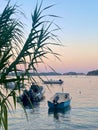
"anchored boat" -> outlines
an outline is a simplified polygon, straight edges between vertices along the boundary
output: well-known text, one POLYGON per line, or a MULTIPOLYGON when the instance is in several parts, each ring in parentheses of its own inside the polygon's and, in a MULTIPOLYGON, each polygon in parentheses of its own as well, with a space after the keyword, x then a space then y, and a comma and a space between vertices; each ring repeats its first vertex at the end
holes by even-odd
POLYGON ((35 84, 32 84, 29 90, 24 90, 22 95, 18 97, 18 101, 21 101, 25 107, 26 106, 27 106, 31 104, 31 103, 38 102, 42 100, 44 96, 45 90, 43 86, 39 86, 35 84))
POLYGON ((54 80, 50 79, 52 80, 43 81, 44 84, 62 84, 64 82, 60 79, 58 80, 54 80))
POLYGON ((49 101, 48 99, 48 107, 51 108, 56 108, 60 109, 70 106, 71 98, 69 94, 70 93, 66 93, 60 92, 62 93, 57 93, 52 97, 51 97, 49 101))

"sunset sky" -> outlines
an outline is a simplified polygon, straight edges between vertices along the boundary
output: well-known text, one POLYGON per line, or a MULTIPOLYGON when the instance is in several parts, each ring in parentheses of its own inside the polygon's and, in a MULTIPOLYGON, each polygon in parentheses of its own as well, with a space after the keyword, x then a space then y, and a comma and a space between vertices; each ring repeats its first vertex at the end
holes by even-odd
MULTIPOLYGON (((62 29, 62 31, 60 31, 57 33, 60 38, 61 41, 64 46, 62 47, 55 47, 55 49, 54 50, 62 55, 61 58, 60 56, 61 61, 59 61, 56 59, 51 57, 51 60, 47 63, 51 66, 58 72, 64 73, 65 72, 73 71, 78 72, 82 72, 87 73, 88 71, 98 69, 98 0, 43 0, 43 6, 45 7, 52 4, 55 4, 55 6, 50 9, 48 13, 50 14, 54 14, 59 16, 62 17, 55 20, 55 21, 62 29)), ((25 23, 28 31, 30 29, 31 25, 31 13, 32 13, 35 6, 35 4, 37 0, 12 0, 11 3, 16 3, 21 6, 21 9, 25 14, 27 18, 26 20, 23 20, 25 23)), ((7 3, 7 0, 0 0, 0 8, 3 9, 5 4, 7 3)), ((42 67, 41 70, 44 71, 45 69, 41 66, 42 67)), ((38 0, 40 4, 40 2, 42 0, 38 0)))

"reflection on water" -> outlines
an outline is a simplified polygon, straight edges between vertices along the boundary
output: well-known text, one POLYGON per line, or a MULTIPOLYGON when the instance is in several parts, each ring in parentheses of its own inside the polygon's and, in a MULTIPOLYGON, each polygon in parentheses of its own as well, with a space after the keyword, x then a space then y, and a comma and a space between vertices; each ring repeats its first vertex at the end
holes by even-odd
POLYGON ((65 82, 61 85, 48 85, 48 88, 45 84, 41 84, 45 89, 45 99, 40 102, 39 104, 35 104, 33 107, 33 109, 29 108, 26 109, 26 111, 28 115, 28 120, 27 122, 26 117, 23 110, 20 105, 21 104, 17 104, 17 108, 15 112, 14 111, 14 116, 13 116, 9 114, 9 130, 49 130, 47 129, 54 130, 98 130, 98 76, 62 76, 60 77, 56 76, 50 77, 55 80, 59 78, 63 80, 65 82), (61 91, 68 92, 69 92, 71 97, 72 97, 71 103, 71 107, 67 109, 59 110, 55 110, 55 111, 48 109, 47 100, 48 100, 57 92, 63 92, 61 91))
POLYGON ((39 107, 40 103, 39 102, 35 102, 32 104, 31 102, 31 105, 25 106, 23 107, 26 109, 33 109, 39 107))
POLYGON ((70 114, 71 106, 68 106, 68 107, 61 109, 54 109, 56 108, 53 109, 49 108, 48 111, 49 116, 51 114, 53 114, 53 117, 58 120, 59 120, 59 118, 60 114, 65 115, 66 114, 70 114))

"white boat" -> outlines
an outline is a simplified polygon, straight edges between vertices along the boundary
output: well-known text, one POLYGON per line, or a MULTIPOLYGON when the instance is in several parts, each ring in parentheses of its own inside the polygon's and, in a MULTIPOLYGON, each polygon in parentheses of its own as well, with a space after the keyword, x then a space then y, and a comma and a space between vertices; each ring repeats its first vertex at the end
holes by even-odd
POLYGON ((71 98, 69 94, 70 93, 66 93, 60 92, 62 93, 57 93, 52 97, 51 97, 49 101, 48 99, 48 107, 51 108, 56 108, 60 109, 70 106, 71 98))
POLYGON ((32 84, 29 90, 24 90, 22 95, 18 97, 18 101, 21 101, 25 107, 26 106, 27 106, 31 104, 31 103, 38 102, 42 100, 44 96, 45 90, 43 86, 39 86, 34 84, 32 84))
POLYGON ((62 84, 63 82, 61 79, 57 80, 51 80, 53 79, 45 81, 43 80, 44 85, 45 84, 62 84))

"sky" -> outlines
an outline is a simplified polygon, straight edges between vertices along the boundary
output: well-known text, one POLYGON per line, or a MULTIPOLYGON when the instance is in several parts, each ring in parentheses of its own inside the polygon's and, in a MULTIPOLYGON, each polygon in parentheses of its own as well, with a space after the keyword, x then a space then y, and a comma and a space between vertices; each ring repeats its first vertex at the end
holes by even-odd
MULTIPOLYGON (((61 18, 56 19, 55 22, 61 27, 62 31, 57 32, 57 34, 59 37, 61 41, 63 46, 54 48, 54 51, 58 52, 61 56, 61 58, 60 56, 61 61, 58 61, 56 58, 50 57, 50 60, 46 62, 48 64, 54 68, 57 72, 65 73, 70 71, 81 72, 87 73, 89 71, 98 69, 98 0, 43 0, 43 7, 45 7, 52 4, 56 4, 46 13, 57 15, 61 17, 61 18)), ((19 6, 20 4, 21 9, 24 13, 25 14, 27 19, 20 19, 23 20, 25 22, 27 30, 31 29, 30 28, 31 22, 31 14, 33 11, 36 4, 37 0, 12 0, 11 2, 12 4, 17 3, 19 6)), ((7 2, 7 0, 0 0, 0 9, 1 11, 7 2)), ((42 66, 41 65, 40 70, 43 71, 46 69, 46 71, 49 71, 46 66, 42 66)), ((39 4, 41 0, 38 0, 39 4)))

